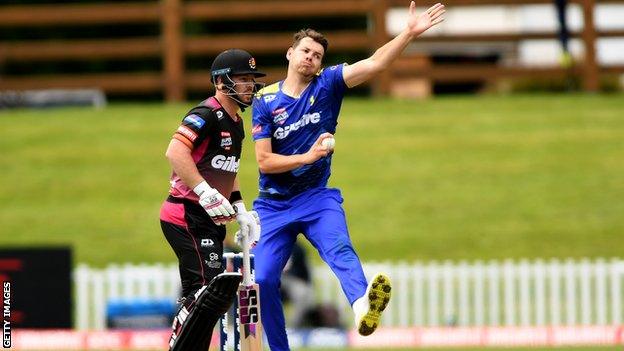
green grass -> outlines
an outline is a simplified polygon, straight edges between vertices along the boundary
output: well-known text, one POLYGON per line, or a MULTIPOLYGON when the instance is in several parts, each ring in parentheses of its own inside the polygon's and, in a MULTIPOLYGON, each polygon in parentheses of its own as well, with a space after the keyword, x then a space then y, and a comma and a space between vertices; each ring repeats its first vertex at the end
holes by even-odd
MULTIPOLYGON (((365 99, 346 99, 340 118, 331 184, 342 189, 352 238, 362 260, 437 260, 620 256, 624 241, 624 134, 624 98, 620 96, 553 95, 549 96, 452 97, 420 102, 365 99)), ((172 134, 189 105, 113 105, 103 110, 83 109, 24 110, 0 112, 0 175, 0 246, 66 244, 75 247, 75 261, 102 266, 112 262, 170 262, 176 260, 160 231, 157 214, 168 189, 169 166, 163 154, 172 134)), ((247 204, 257 195, 257 172, 251 139, 247 135, 240 177, 247 204)))

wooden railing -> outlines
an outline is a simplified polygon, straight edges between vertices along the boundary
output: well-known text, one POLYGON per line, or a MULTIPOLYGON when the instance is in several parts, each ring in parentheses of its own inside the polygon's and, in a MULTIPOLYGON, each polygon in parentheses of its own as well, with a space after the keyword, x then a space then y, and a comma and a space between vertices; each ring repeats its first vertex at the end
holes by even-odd
MULTIPOLYGON (((333 52, 357 50, 371 52, 391 38, 386 30, 386 13, 390 7, 405 7, 408 1, 388 0, 322 0, 300 1, 268 0, 260 3, 255 1, 203 1, 161 0, 160 2, 132 3, 35 5, 23 6, 0 6, 0 28, 12 28, 138 24, 160 24, 160 35, 152 37, 92 39, 45 41, 0 41, 0 66, 4 62, 42 62, 64 60, 127 59, 162 58, 162 71, 83 74, 60 74, 40 76, 25 76, 0 75, 0 90, 16 90, 61 87, 65 88, 96 87, 110 93, 137 94, 162 92, 167 101, 184 101, 187 91, 207 89, 210 76, 208 70, 192 71, 185 67, 185 58, 200 55, 213 57, 220 51, 233 47, 244 48, 255 54, 282 54, 291 43, 291 32, 269 33, 225 34, 193 36, 185 35, 183 28, 186 21, 241 20, 280 19, 357 16, 367 17, 372 25, 368 32, 361 30, 326 32, 333 52)), ((570 0, 582 6, 585 23, 581 32, 570 33, 572 37, 581 38, 585 46, 585 60, 570 70, 559 67, 532 69, 520 67, 502 67, 498 65, 435 65, 429 61, 405 56, 373 83, 373 93, 381 95, 388 94, 396 77, 417 77, 430 82, 459 82, 469 80, 494 80, 502 77, 537 76, 563 77, 571 72, 581 77, 585 91, 598 91, 600 74, 624 72, 624 67, 601 67, 597 64, 595 44, 598 37, 624 37, 624 30, 612 31, 596 31, 593 21, 595 3, 622 2, 622 0, 570 0)), ((554 32, 526 33, 485 33, 447 36, 428 36, 418 39, 423 42, 517 42, 527 39, 542 39, 557 38, 554 32)), ((550 0, 445 0, 447 6, 550 4, 550 0)), ((281 79, 285 73, 285 67, 267 67, 267 82, 281 79)), ((424 7, 435 2, 427 0, 418 4, 424 7)))

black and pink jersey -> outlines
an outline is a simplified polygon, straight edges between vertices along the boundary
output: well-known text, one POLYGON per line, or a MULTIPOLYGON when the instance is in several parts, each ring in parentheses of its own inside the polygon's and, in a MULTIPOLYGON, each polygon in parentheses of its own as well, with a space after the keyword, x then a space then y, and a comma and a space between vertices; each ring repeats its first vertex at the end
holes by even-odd
MULTIPOLYGON (((192 151, 192 156, 201 175, 211 187, 215 188, 226 198, 230 197, 239 166, 244 136, 243 119, 238 115, 231 117, 220 104, 216 98, 212 97, 205 100, 198 106, 189 111, 172 137, 187 145, 192 151)), ((171 179, 170 195, 176 198, 184 198, 198 202, 198 197, 191 188, 182 182, 178 175, 173 172, 171 179)))

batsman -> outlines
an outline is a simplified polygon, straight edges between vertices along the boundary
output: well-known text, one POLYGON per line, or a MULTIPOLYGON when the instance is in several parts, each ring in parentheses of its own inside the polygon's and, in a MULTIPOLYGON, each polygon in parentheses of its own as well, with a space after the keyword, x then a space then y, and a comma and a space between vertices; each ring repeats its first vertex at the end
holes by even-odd
POLYGON ((367 281, 348 233, 341 191, 327 187, 334 146, 333 135, 336 131, 342 100, 346 90, 370 80, 391 65, 413 39, 443 20, 444 5, 438 3, 420 14, 416 12, 415 3, 411 2, 405 29, 396 37, 381 47, 370 57, 350 65, 343 64, 321 69, 322 61, 329 43, 318 31, 310 29, 302 30, 295 34, 293 44, 287 51, 288 69, 286 78, 261 90, 253 104, 252 131, 260 174, 259 183, 259 198, 253 203, 262 223, 261 237, 255 249, 256 278, 261 290, 262 319, 271 351, 289 351, 283 311, 279 293, 280 275, 289 257, 298 234, 303 233, 334 272, 354 312, 355 325, 361 335, 370 335, 378 327, 382 313, 390 299, 391 287, 389 278, 380 272, 367 281))
POLYGON ((242 279, 241 273, 223 273, 222 261, 223 243, 226 233, 226 223, 236 220, 240 227, 237 237, 239 241, 243 238, 257 237, 260 231, 258 216, 254 211, 247 211, 243 202, 237 179, 244 135, 243 121, 238 112, 249 106, 259 86, 255 79, 266 75, 257 70, 255 60, 246 50, 232 49, 223 52, 216 57, 211 67, 211 77, 216 89, 215 95, 205 100, 186 114, 173 136, 165 154, 173 168, 169 195, 161 207, 160 218, 161 227, 165 237, 178 258, 182 289, 182 296, 179 310, 174 318, 173 329, 169 344, 170 350, 181 351, 208 350, 213 329, 217 321, 231 306, 242 279))

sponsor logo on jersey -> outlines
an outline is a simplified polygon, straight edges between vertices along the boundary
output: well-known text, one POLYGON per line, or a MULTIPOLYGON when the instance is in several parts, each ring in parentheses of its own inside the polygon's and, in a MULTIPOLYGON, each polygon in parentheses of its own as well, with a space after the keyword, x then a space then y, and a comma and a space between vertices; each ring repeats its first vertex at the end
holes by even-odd
POLYGON ((220 120, 223 118, 224 114, 222 111, 217 111, 216 114, 217 118, 220 120))
POLYGON ((220 146, 226 148, 224 147, 229 147, 227 148, 228 150, 231 145, 232 147, 232 138, 230 137, 224 137, 221 139, 221 143, 220 146))
POLYGON ((205 124, 205 122, 200 116, 192 114, 193 115, 189 115, 184 118, 184 122, 188 123, 192 125, 193 125, 199 129, 200 128, 205 124))
POLYGON ((273 121, 275 124, 282 125, 289 116, 289 115, 285 108, 280 108, 273 111, 272 112, 273 117, 273 121))
POLYGON ((214 242, 213 240, 208 238, 203 238, 205 239, 201 239, 201 247, 210 247, 214 246, 214 242))
POLYGON ((310 104, 311 107, 313 105, 315 101, 315 97, 312 95, 309 100, 310 104))
POLYGON ((194 131, 187 127, 183 125, 181 126, 179 126, 176 132, 182 135, 188 139, 192 142, 194 142, 197 138, 198 136, 194 131))
POLYGON ((267 95, 263 96, 264 102, 267 103, 268 103, 276 99, 276 95, 274 94, 269 94, 271 95, 267 95))
POLYGON ((218 169, 229 172, 236 173, 238 172, 239 166, 240 161, 236 159, 235 155, 227 157, 223 155, 217 155, 211 159, 211 166, 216 169, 218 169))
POLYGON ((231 133, 226 131, 221 131, 220 133, 222 137, 227 137, 231 136, 231 133))
POLYGON ((255 135, 261 132, 262 130, 262 126, 260 125, 255 125, 257 126, 253 126, 252 131, 251 131, 253 136, 254 135, 255 135))
POLYGON ((291 124, 284 127, 280 127, 276 129, 273 136, 277 139, 283 139, 287 137, 292 131, 295 131, 310 124, 315 124, 319 122, 321 117, 319 112, 313 112, 315 113, 306 114, 301 117, 297 122, 291 124))
POLYGON ((212 255, 218 255, 215 253, 211 253, 210 256, 211 260, 204 260, 204 262, 208 267, 213 268, 220 268, 221 266, 221 261, 219 260, 212 260, 212 255))
POLYGON ((271 112, 272 115, 274 116, 282 114, 287 109, 283 108, 278 108, 280 109, 277 109, 271 112))

